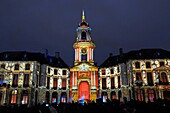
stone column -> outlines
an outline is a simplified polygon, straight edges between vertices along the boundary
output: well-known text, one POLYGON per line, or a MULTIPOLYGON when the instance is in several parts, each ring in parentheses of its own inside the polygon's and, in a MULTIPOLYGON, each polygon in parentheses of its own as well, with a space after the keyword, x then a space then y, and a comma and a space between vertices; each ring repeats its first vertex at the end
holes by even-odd
POLYGON ((108 90, 107 94, 108 92, 108 99, 111 100, 110 95, 110 90, 108 90))
POLYGON ((67 102, 70 102, 69 94, 69 90, 67 90, 66 94, 67 92, 67 102))
POLYGON ((61 101, 61 91, 59 91, 58 94, 58 103, 57 101, 58 105, 61 101))
POLYGON ((96 75, 94 70, 93 74, 94 72, 94 86, 96 86, 96 75))
POLYGON ((18 90, 17 97, 17 105, 20 106, 21 102, 21 97, 22 99, 21 95, 22 97, 21 92, 21 90, 18 90))
POLYGON ((49 96, 50 100, 49 98, 49 103, 52 103, 52 93, 54 92, 50 91, 49 90, 50 96, 49 94, 50 98, 49 96))
POLYGON ((144 98, 145 96, 144 101, 144 102, 148 102, 149 101, 148 97, 148 93, 147 89, 143 89, 144 93, 144 98))

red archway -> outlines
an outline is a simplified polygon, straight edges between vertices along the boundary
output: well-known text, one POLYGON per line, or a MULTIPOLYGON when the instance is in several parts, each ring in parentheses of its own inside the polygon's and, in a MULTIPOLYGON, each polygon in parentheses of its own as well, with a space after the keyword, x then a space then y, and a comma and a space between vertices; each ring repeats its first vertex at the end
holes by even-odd
POLYGON ((89 100, 90 98, 89 99, 90 93, 89 86, 88 82, 87 82, 84 81, 80 83, 79 88, 79 99, 83 98, 83 96, 85 100, 89 100))

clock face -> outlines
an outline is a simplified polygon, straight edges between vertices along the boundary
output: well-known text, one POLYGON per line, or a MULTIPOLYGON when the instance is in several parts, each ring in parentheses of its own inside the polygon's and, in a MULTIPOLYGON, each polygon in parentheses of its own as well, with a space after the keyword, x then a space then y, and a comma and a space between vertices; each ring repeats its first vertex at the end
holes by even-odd
POLYGON ((86 54, 87 52, 86 48, 82 48, 81 50, 82 54, 86 54))
POLYGON ((79 69, 82 70, 86 70, 84 71, 89 70, 89 66, 84 64, 80 66, 79 69))

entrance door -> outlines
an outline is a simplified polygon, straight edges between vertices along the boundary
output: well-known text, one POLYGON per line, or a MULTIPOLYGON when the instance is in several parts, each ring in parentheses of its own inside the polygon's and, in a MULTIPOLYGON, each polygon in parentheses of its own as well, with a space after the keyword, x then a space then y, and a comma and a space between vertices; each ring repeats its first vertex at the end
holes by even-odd
POLYGON ((81 82, 79 86, 79 99, 83 99, 84 97, 85 100, 89 100, 90 93, 89 88, 89 84, 86 82, 81 82))

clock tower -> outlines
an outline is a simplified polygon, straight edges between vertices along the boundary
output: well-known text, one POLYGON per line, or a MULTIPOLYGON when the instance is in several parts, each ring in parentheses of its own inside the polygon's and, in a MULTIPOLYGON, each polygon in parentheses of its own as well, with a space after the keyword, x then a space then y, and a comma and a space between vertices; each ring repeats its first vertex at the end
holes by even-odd
POLYGON ((70 70, 70 98, 72 98, 72 101, 78 101, 82 100, 89 101, 94 101, 97 99, 98 89, 98 69, 94 64, 94 54, 93 56, 95 45, 93 41, 92 42, 91 33, 91 29, 86 21, 84 11, 82 13, 82 22, 79 24, 77 30, 76 28, 77 34, 77 36, 74 44, 73 45, 74 50, 75 54, 74 65, 70 70))
POLYGON ((76 41, 73 46, 75 51, 75 58, 74 65, 76 65, 80 63, 81 62, 87 62, 93 65, 94 65, 93 53, 94 51, 95 45, 92 40, 91 37, 91 29, 85 19, 84 10, 82 13, 82 22, 78 25, 77 32, 77 36, 76 41))

